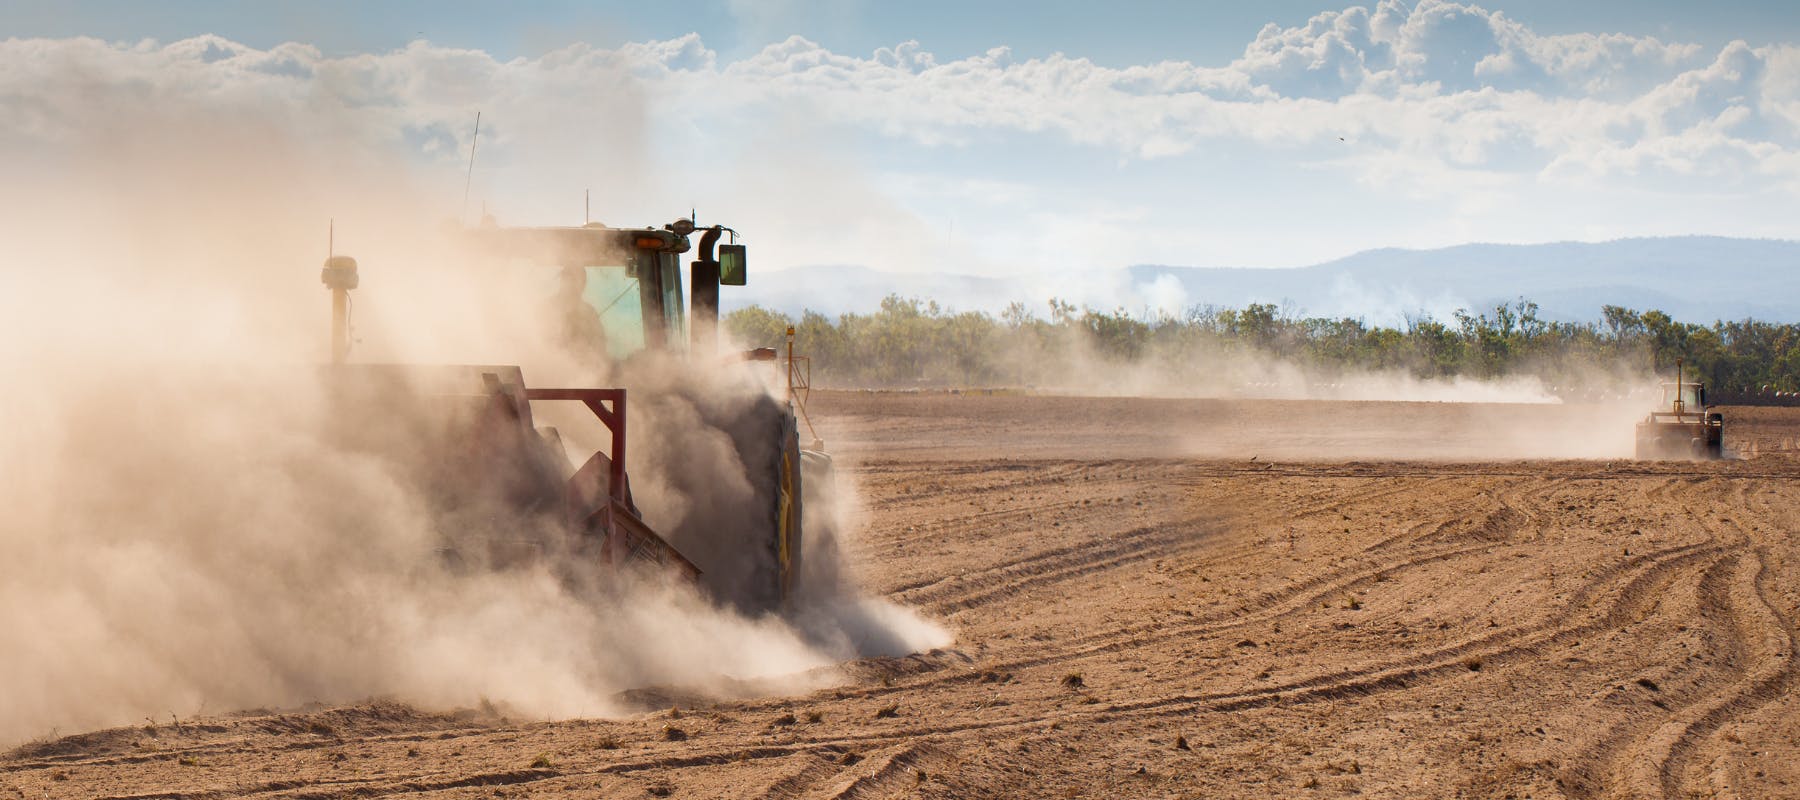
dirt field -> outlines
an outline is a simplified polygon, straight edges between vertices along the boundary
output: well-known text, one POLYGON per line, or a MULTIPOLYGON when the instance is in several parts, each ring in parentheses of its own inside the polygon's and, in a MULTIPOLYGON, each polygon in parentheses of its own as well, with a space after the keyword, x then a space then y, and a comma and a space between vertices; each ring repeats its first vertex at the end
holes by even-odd
POLYGON ((853 560, 871 590, 917 606, 956 630, 956 645, 930 654, 847 665, 840 685, 806 695, 710 704, 693 700, 626 719, 545 722, 505 719, 499 710, 429 713, 385 702, 189 719, 34 742, 0 758, 0 797, 662 796, 693 797, 1800 797, 1800 677, 1793 654, 1800 593, 1799 409, 1730 409, 1727 446, 1752 458, 1713 463, 1623 461, 1631 433, 1602 425, 1614 411, 1568 407, 1286 403, 838 393, 815 398, 819 427, 864 498, 853 560))

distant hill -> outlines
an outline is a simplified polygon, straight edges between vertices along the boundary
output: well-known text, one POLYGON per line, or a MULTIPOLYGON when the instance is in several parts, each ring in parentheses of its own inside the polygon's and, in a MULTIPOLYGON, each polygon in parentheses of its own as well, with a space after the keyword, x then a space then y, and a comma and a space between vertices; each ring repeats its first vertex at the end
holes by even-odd
POLYGON ((1283 304, 1304 315, 1361 317, 1372 323, 1392 324, 1424 312, 1446 320, 1457 307, 1479 312, 1521 297, 1538 303, 1544 317, 1568 321, 1598 320, 1602 304, 1661 310, 1690 323, 1750 317, 1777 322, 1800 322, 1800 242, 1709 237, 1674 237, 1520 245, 1472 244, 1432 250, 1378 249, 1307 267, 1274 269, 1145 265, 1083 272, 1073 265, 1026 280, 939 273, 888 273, 855 266, 814 266, 755 274, 749 286, 724 292, 726 310, 757 304, 795 315, 808 308, 828 314, 873 311, 889 293, 935 301, 948 308, 997 312, 1017 300, 1043 316, 1049 297, 1107 309, 1176 311, 1195 305, 1241 307, 1253 302, 1283 304))

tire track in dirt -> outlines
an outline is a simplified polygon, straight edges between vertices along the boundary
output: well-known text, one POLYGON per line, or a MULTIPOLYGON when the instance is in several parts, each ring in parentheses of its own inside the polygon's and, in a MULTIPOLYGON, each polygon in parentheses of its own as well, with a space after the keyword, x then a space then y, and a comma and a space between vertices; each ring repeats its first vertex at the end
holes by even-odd
MULTIPOLYGON (((1226 711, 1344 697, 1363 697, 1381 692, 1416 686, 1422 681, 1466 674, 1463 660, 1473 655, 1494 663, 1534 658, 1551 644, 1584 636, 1611 625, 1615 627, 1650 605, 1661 586, 1679 577, 1683 567, 1711 564, 1704 559, 1717 553, 1718 543, 1704 542, 1640 554, 1591 577, 1570 600, 1564 617, 1580 615, 1602 597, 1610 598, 1609 608, 1597 618, 1570 625, 1567 618, 1540 625, 1506 631, 1357 670, 1341 671, 1246 692, 1178 695, 1137 702, 1075 709, 1052 715, 1035 714, 944 725, 908 726, 897 729, 797 741, 778 747, 747 747, 740 742, 725 741, 698 753, 689 746, 676 755, 658 755, 577 772, 528 775, 532 783, 557 777, 628 773, 654 769, 786 757, 805 752, 902 742, 917 737, 961 737, 1008 730, 1025 731, 1045 728, 1062 720, 1226 711)), ((443 783, 484 777, 477 775, 430 781, 410 780, 386 787, 359 787, 345 791, 312 791, 312 796, 380 796, 434 791, 443 783)))
POLYGON ((910 742, 866 758, 858 764, 858 768, 848 772, 820 791, 809 795, 820 800, 855 800, 872 797, 888 797, 908 782, 909 771, 920 770, 926 763, 936 761, 939 754, 936 748, 926 744, 910 742))
MULTIPOLYGON (((1800 694, 1800 652, 1796 651, 1800 643, 1800 620, 1782 611, 1775 585, 1782 585, 1779 578, 1771 576, 1771 563, 1782 564, 1786 561, 1774 551, 1774 543, 1765 541, 1757 547, 1757 556, 1764 569, 1757 583, 1759 601, 1785 630, 1787 641, 1785 660, 1779 679, 1772 688, 1764 690, 1749 699, 1749 703, 1730 719, 1715 724, 1707 739, 1695 743, 1693 752, 1685 755, 1686 759, 1698 758, 1699 752, 1719 741, 1725 726, 1736 720, 1757 713, 1776 699, 1800 694)), ((1706 775, 1707 786, 1697 791, 1711 790, 1713 796, 1727 800, 1734 800, 1740 795, 1733 783, 1732 754, 1727 751, 1719 753, 1712 770, 1706 775)), ((1783 520, 1784 524, 1775 533, 1780 537, 1791 536, 1794 514, 1793 506, 1783 503, 1771 503, 1769 495, 1774 494, 1765 490, 1755 497, 1756 507, 1751 509, 1753 519, 1783 520)), ((1745 503, 1748 507, 1752 498, 1745 497, 1745 503)))
MULTIPOLYGON (((1367 481, 1367 486, 1346 492, 1325 492, 1329 497, 1295 508, 1283 509, 1283 515, 1292 519, 1299 519, 1356 505, 1360 505, 1410 492, 1417 492, 1448 482, 1447 478, 1422 473, 1394 474, 1376 472, 1328 476, 1349 479, 1361 479, 1367 481), (1404 484, 1396 486, 1382 482, 1395 477, 1423 477, 1422 485, 1404 484)), ((1205 479, 1237 477, 1236 474, 1217 475, 1191 472, 1169 480, 1172 484, 1198 488, 1205 479)), ((1288 475, 1265 470, 1246 469, 1239 472, 1269 477, 1278 477, 1288 475)))
MULTIPOLYGON (((1530 517, 1517 509, 1525 490, 1515 484, 1495 498, 1498 508, 1470 528, 1481 543, 1473 545, 1450 545, 1407 552, 1374 564, 1353 564, 1264 593, 1249 602, 1229 610, 1212 613, 1184 623, 1135 625, 1063 641, 1056 653, 987 665, 987 671, 1011 671, 1163 643, 1171 640, 1218 633, 1252 625, 1280 620, 1305 611, 1327 596, 1340 594, 1412 569, 1493 550, 1495 543, 1530 517)), ((1440 523, 1428 535, 1410 531, 1384 539, 1363 552, 1372 553, 1442 535, 1453 522, 1440 523)), ((936 681, 931 679, 883 689, 914 688, 936 681)), ((1538 495, 1550 490, 1542 485, 1533 489, 1538 495)), ((968 674, 949 677, 968 680, 968 674)))
MULTIPOLYGON (((1048 717, 1033 715, 950 725, 923 726, 795 743, 790 747, 749 750, 730 744, 712 754, 611 765, 604 771, 619 772, 678 766, 698 758, 710 764, 725 758, 764 758, 789 755, 803 750, 896 742, 919 736, 961 736, 976 732, 1041 727, 1061 719, 1238 710, 1268 705, 1366 695, 1417 685, 1420 681, 1465 673, 1464 660, 1473 656, 1495 664, 1535 657, 1547 646, 1625 622, 1651 604, 1660 587, 1680 577, 1683 566, 1711 566, 1704 558, 1719 553, 1718 541, 1708 541, 1647 552, 1615 564, 1588 578, 1566 604, 1566 612, 1539 625, 1510 629, 1476 639, 1355 670, 1342 671, 1245 692, 1173 696, 1135 703, 1109 705, 1098 709, 1079 709, 1048 717), (1568 622, 1622 581, 1606 612, 1595 619, 1569 626, 1568 622)), ((1399 566, 1390 560, 1364 568, 1358 578, 1369 579, 1380 570, 1399 566)), ((1491 548, 1491 543, 1467 549, 1491 548)))
POLYGON ((1722 637, 1728 677, 1723 688, 1704 692, 1672 707, 1658 700, 1669 712, 1647 723, 1620 722, 1572 761, 1577 765, 1562 771, 1558 781, 1578 797, 1680 797, 1688 760, 1707 739, 1733 717, 1749 712, 1780 695, 1784 686, 1795 681, 1792 625, 1767 596, 1765 555, 1752 545, 1753 539, 1729 520, 1750 510, 1746 496, 1747 486, 1741 483, 1695 482, 1689 479, 1679 484, 1729 493, 1728 512, 1702 517, 1695 508, 1716 508, 1719 497, 1710 502, 1685 501, 1677 504, 1696 525, 1705 526, 1721 539, 1723 556, 1707 569, 1696 584, 1696 603, 1701 619, 1728 634, 1722 637))
MULTIPOLYGON (((1707 604, 1709 620, 1734 634, 1727 641, 1733 653, 1736 677, 1724 687, 1687 703, 1638 740, 1615 771, 1615 780, 1610 784, 1620 796, 1684 797, 1690 760, 1725 724, 1774 700, 1796 683, 1793 623, 1770 597, 1766 550, 1751 545, 1752 537, 1738 530, 1741 551, 1734 561, 1730 585, 1707 604)), ((1733 486, 1736 512, 1749 511, 1742 486, 1733 486)), ((1722 772, 1708 776, 1711 784, 1730 777, 1722 772)))
POLYGON ((1181 702, 1227 703, 1230 708, 1250 707, 1262 701, 1292 693, 1323 697, 1373 684, 1407 683, 1413 677, 1441 670, 1447 666, 1462 667, 1464 659, 1473 656, 1497 663, 1515 659, 1548 644, 1567 640, 1626 620, 1653 601, 1653 588, 1673 581, 1673 570, 1719 553, 1724 547, 1715 540, 1711 540, 1644 553, 1605 568, 1573 592, 1563 611, 1542 623, 1511 628, 1469 641, 1416 654, 1399 660, 1230 695, 1176 697, 1113 709, 1154 708, 1181 702), (1606 586, 1630 575, 1606 614, 1593 621, 1565 627, 1566 623, 1591 604, 1606 586), (1533 641, 1517 643, 1528 637, 1533 641))
MULTIPOLYGON (((1149 710, 1187 703, 1206 706, 1208 710, 1224 711, 1251 708, 1287 701, 1370 695, 1378 691, 1415 685, 1420 679, 1467 672, 1468 659, 1479 659, 1482 664, 1503 664, 1535 657, 1547 646, 1567 644, 1588 634, 1625 623, 1653 602, 1655 591, 1675 579, 1674 571, 1717 554, 1718 545, 1694 544, 1633 558, 1631 567, 1642 567, 1622 588, 1603 616, 1580 624, 1565 625, 1577 612, 1569 610, 1544 623, 1506 629, 1477 639, 1433 649, 1398 660, 1351 670, 1346 670, 1235 695, 1177 697, 1119 706, 1115 710, 1149 710)), ((1620 569, 1603 579, 1588 583, 1569 601, 1570 610, 1590 605, 1604 584, 1633 570, 1620 569)))
MULTIPOLYGON (((385 797, 430 794, 468 788, 527 786, 664 769, 676 769, 806 755, 819 759, 798 772, 771 785, 761 796, 770 800, 856 800, 860 798, 887 797, 916 781, 916 772, 934 768, 946 758, 942 750, 929 741, 896 737, 881 737, 873 741, 894 742, 878 751, 832 764, 822 757, 844 752, 830 744, 801 747, 760 747, 728 749, 706 754, 661 757, 608 764, 589 769, 563 770, 550 768, 452 774, 404 776, 396 780, 280 781, 236 789, 106 796, 97 800, 208 800, 225 797, 272 796, 311 800, 385 797)), ((539 786, 531 791, 553 791, 553 786, 539 786)), ((673 787, 666 792, 651 791, 656 796, 668 796, 673 787)))
POLYGON ((398 781, 383 782, 373 779, 352 779, 317 781, 274 781, 252 786, 187 792, 159 792, 123 795, 98 795, 94 800, 211 800, 215 798, 273 795, 297 798, 376 797, 403 794, 420 794, 471 788, 507 786, 537 782, 560 777, 561 773, 547 769, 518 770, 476 773, 458 776, 407 776, 398 781))
POLYGON ((774 782, 757 795, 758 800, 797 800, 803 796, 807 790, 821 784, 842 772, 842 763, 813 755, 795 754, 808 759, 807 763, 798 771, 774 782))
POLYGON ((1266 605, 1220 613, 1175 626, 1136 626, 1122 631, 1066 640, 1058 651, 1037 656, 987 663, 978 671, 928 674, 918 679, 886 686, 839 690, 841 697, 868 697, 910 692, 940 684, 980 682, 985 674, 1011 672, 1150 646, 1175 639, 1223 633, 1230 630, 1283 619, 1309 610, 1322 599, 1409 569, 1491 551, 1494 546, 1490 543, 1433 551, 1397 562, 1386 562, 1345 575, 1328 575, 1304 582, 1287 590, 1265 594, 1266 605), (1079 645, 1077 649, 1066 649, 1069 644, 1079 645), (1315 591, 1301 592, 1293 590, 1309 588, 1315 591))
POLYGON ((1030 714, 986 721, 910 727, 891 732, 808 740, 810 746, 838 746, 921 737, 945 737, 974 732, 1043 727, 1066 720, 1235 711, 1277 705, 1356 697, 1418 686, 1423 680, 1464 676, 1470 658, 1497 665, 1537 658, 1550 646, 1565 646, 1598 631, 1619 627, 1634 620, 1655 603, 1661 589, 1684 575, 1683 568, 1707 568, 1721 556, 1722 544, 1707 541, 1641 554, 1611 566, 1576 590, 1562 613, 1542 623, 1505 629, 1485 636, 1360 668, 1334 672, 1247 691, 1172 695, 1147 700, 1072 710, 1049 716, 1030 714), (1604 612, 1580 623, 1569 624, 1618 583, 1604 612))
MULTIPOLYGON (((1671 756, 1672 771, 1679 781, 1684 762, 1694 757, 1700 747, 1715 739, 1726 724, 1754 712, 1779 698, 1800 692, 1800 663, 1796 663, 1795 643, 1797 638, 1793 619, 1779 611, 1779 607, 1771 599, 1771 590, 1767 583, 1767 554, 1759 552, 1759 561, 1762 567, 1757 583, 1761 603, 1783 627, 1787 643, 1779 670, 1767 679, 1758 681, 1732 703, 1734 713, 1720 719, 1705 720, 1704 736, 1696 735, 1687 738, 1671 756)), ((1739 795, 1731 783, 1731 773, 1727 765, 1719 765, 1706 776, 1715 797, 1730 799, 1739 795)))
MULTIPOLYGON (((955 611, 982 605, 1010 594, 1011 587, 1024 588, 1075 578, 1108 569, 1156 558, 1164 558, 1210 544, 1210 536, 1194 537, 1189 527, 1199 523, 1216 527, 1221 521, 1218 517, 1192 517, 1145 526, 991 565, 973 573, 916 582, 902 587, 891 593, 903 602, 925 605, 939 611, 955 611), (1025 577, 1017 582, 965 593, 956 590, 970 586, 989 587, 1016 574, 1025 577), (944 594, 922 590, 944 585, 944 594), (1133 545, 1145 545, 1144 549, 1134 550, 1133 545)), ((1294 516, 1308 516, 1344 508, 1346 503, 1366 503, 1421 489, 1417 486, 1390 487, 1373 486, 1341 498, 1340 503, 1322 503, 1294 512, 1294 516)), ((1369 549, 1379 549, 1391 543, 1384 540, 1369 549)), ((1068 508, 1068 504, 1055 504, 1055 508, 1068 508)))
POLYGON ((1384 691, 1413 687, 1426 679, 1467 675, 1466 660, 1473 656, 1496 665, 1535 657, 1547 645, 1563 644, 1608 627, 1618 627, 1653 603, 1659 589, 1680 576, 1676 571, 1717 553, 1717 543, 1703 542, 1635 556, 1584 585, 1557 619, 1543 624, 1506 630, 1465 642, 1358 669, 1341 671, 1243 692, 1181 694, 1141 701, 1079 708, 1052 715, 1030 714, 993 720, 907 727, 892 731, 796 741, 795 746, 839 747, 924 737, 954 737, 966 734, 1048 727, 1058 722, 1082 719, 1237 711, 1274 705, 1353 697, 1366 697, 1384 691), (1608 585, 1622 582, 1606 612, 1591 620, 1573 625, 1563 624, 1592 604, 1608 585))
MULTIPOLYGON (((1419 533, 1426 525, 1415 526, 1368 547, 1363 553, 1377 553, 1443 534, 1450 528, 1465 528, 1481 542, 1473 545, 1450 545, 1418 551, 1406 551, 1384 562, 1351 564, 1261 595, 1248 603, 1176 625, 1145 623, 1061 641, 1056 652, 987 664, 980 672, 964 671, 945 673, 938 671, 901 683, 839 691, 843 697, 868 697, 911 691, 934 685, 976 682, 985 674, 1007 672, 1155 645, 1177 639, 1216 634, 1255 624, 1277 621, 1306 611, 1321 599, 1392 577, 1407 570, 1490 551, 1529 515, 1518 510, 1528 496, 1542 496, 1553 487, 1508 481, 1496 490, 1480 489, 1474 493, 1490 497, 1497 506, 1478 523, 1466 524, 1466 520, 1441 521, 1427 534, 1419 533)), ((1364 493, 1383 497, 1392 495, 1390 491, 1364 493)))
MULTIPOLYGON (((1346 566, 1263 594, 1243 605, 1175 625, 1143 625, 1066 641, 1079 649, 998 664, 990 669, 1015 670, 1163 643, 1174 639, 1216 634, 1244 627, 1282 620, 1306 611, 1326 597, 1338 595, 1409 570, 1493 550, 1493 541, 1484 541, 1480 544, 1429 548, 1372 564, 1346 566)), ((1474 528, 1493 534, 1494 530, 1516 527, 1517 512, 1503 499, 1500 507, 1474 528)), ((1442 532, 1442 524, 1430 534, 1406 536, 1405 543, 1420 541, 1442 532)), ((1400 537, 1391 537, 1364 552, 1373 552, 1393 545, 1400 537)))
MULTIPOLYGON (((1113 534, 1107 539, 1093 539, 1070 545, 1035 552, 1019 558, 999 561, 968 572, 916 579, 890 587, 885 592, 890 596, 909 603, 929 602, 934 599, 938 591, 948 594, 953 592, 953 585, 977 576, 1008 572, 1028 567, 1035 562, 1063 559, 1099 546, 1104 547, 1116 543, 1123 544, 1125 539, 1152 536, 1158 533, 1157 526, 1140 526, 1122 533, 1113 534)), ((1021 516, 1055 510, 1082 509, 1079 505, 1072 506, 1064 502, 1031 507, 1016 513, 1021 516)))
POLYGON ((495 732, 495 728, 468 728, 455 730, 366 736, 360 735, 341 738, 316 739, 270 745, 245 738, 144 752, 100 756, 80 755, 58 756, 30 761, 0 764, 0 774, 67 767, 133 765, 178 761, 184 758, 213 758, 251 752, 297 752, 343 747, 348 743, 415 742, 488 735, 495 732))
MULTIPOLYGON (((1119 462, 1033 462, 1026 464, 1015 462, 977 462, 957 465, 933 465, 929 468, 920 468, 911 464, 887 468, 858 465, 853 473, 862 478, 881 477, 897 481, 897 476, 913 478, 901 484, 908 487, 921 483, 925 486, 918 491, 868 498, 864 500, 870 509, 887 509, 927 499, 938 505, 962 498, 1004 492, 1015 494, 1021 491, 1065 484, 1097 471, 1111 471, 1119 466, 1119 462), (944 477, 971 473, 985 476, 998 472, 993 482, 973 485, 943 483, 944 477), (1023 477, 1011 473, 1027 472, 1023 477)), ((984 511, 964 516, 934 517, 934 524, 950 524, 961 520, 983 518, 984 511)), ((1126 483, 1151 483, 1151 478, 1125 479, 1126 483)), ((1059 507, 1067 502, 1044 503, 1043 508, 1059 507)), ((1009 510, 999 509, 986 514, 1003 514, 1009 510)))
POLYGON ((1745 676, 1725 691, 1694 705, 1657 730, 1634 776, 1633 788, 1645 787, 1652 777, 1663 798, 1682 797, 1688 762, 1701 745, 1730 720, 1754 710, 1780 696, 1794 674, 1792 625, 1768 598, 1764 555, 1752 548, 1734 582, 1732 617, 1753 658, 1745 676))
POLYGON ((978 572, 961 576, 938 592, 918 592, 899 596, 903 602, 922 606, 938 614, 948 614, 978 607, 1043 586, 1067 581, 1132 564, 1165 557, 1207 546, 1213 527, 1191 520, 1180 524, 1162 524, 1135 528, 1108 538, 1045 552, 978 572))
MULTIPOLYGON (((1616 793, 1632 760, 1629 754, 1634 745, 1641 742, 1643 724, 1628 717, 1613 724, 1594 742, 1584 748, 1559 775, 1559 782, 1578 798, 1590 798, 1616 793)), ((1701 575, 1695 586, 1696 606, 1702 619, 1706 617, 1706 609, 1725 607, 1728 577, 1742 562, 1742 554, 1734 552, 1714 562, 1701 575)), ((1644 699, 1629 690, 1629 684, 1621 683, 1596 700, 1597 705, 1642 706, 1644 699)), ((1671 714, 1703 698, 1680 700, 1672 708, 1664 696, 1654 701, 1671 714)), ((1704 673, 1709 669, 1686 669, 1690 673, 1704 673)), ((1671 683, 1670 676, 1660 676, 1664 685, 1671 683)), ((1631 667, 1626 672, 1637 671, 1631 667)))

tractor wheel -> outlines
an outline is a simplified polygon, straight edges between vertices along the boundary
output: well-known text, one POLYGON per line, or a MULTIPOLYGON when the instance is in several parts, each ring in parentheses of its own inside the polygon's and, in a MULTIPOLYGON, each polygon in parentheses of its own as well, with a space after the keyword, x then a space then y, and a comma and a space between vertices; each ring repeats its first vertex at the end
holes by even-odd
POLYGON ((757 410, 758 420, 744 428, 747 438, 736 442, 745 466, 752 471, 752 483, 756 488, 752 515, 745 522, 742 550, 729 558, 743 559, 737 569, 745 570, 736 590, 728 593, 740 610, 754 616, 784 609, 798 582, 801 546, 803 474, 795 414, 783 404, 771 403, 757 410))
POLYGON ((797 419, 791 410, 782 416, 779 428, 779 461, 777 467, 777 504, 775 553, 778 570, 777 581, 777 604, 786 606, 798 588, 802 558, 805 469, 799 444, 797 419))
POLYGON ((745 458, 745 466, 761 473, 751 481, 758 487, 754 524, 747 526, 749 553, 745 553, 752 561, 749 582, 738 595, 738 607, 749 614, 773 613, 786 607, 798 584, 803 510, 800 505, 806 478, 799 452, 799 429, 792 410, 784 404, 770 404, 760 421, 760 441, 747 447, 740 440, 740 452, 745 458))
MULTIPOLYGON (((781 611, 798 582, 802 523, 803 473, 795 411, 783 400, 759 394, 740 403, 690 405, 704 414, 700 431, 707 447, 717 447, 716 430, 727 435, 734 461, 695 464, 673 459, 657 477, 668 482, 672 494, 689 502, 685 513, 663 536, 699 568, 698 585, 717 601, 751 618, 781 611)), ((684 443, 678 434, 664 434, 670 442, 684 443)))

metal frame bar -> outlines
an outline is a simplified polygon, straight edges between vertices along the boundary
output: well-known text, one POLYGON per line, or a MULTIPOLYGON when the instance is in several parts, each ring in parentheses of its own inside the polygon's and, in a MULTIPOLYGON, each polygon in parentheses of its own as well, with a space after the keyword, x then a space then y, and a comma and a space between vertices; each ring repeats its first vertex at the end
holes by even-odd
POLYGON ((621 388, 609 389, 585 388, 529 388, 525 390, 526 400, 555 400, 578 401, 584 403, 608 429, 612 438, 609 456, 611 460, 609 492, 614 499, 623 502, 627 501, 625 463, 627 437, 625 428, 626 390, 621 388))

